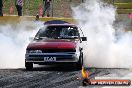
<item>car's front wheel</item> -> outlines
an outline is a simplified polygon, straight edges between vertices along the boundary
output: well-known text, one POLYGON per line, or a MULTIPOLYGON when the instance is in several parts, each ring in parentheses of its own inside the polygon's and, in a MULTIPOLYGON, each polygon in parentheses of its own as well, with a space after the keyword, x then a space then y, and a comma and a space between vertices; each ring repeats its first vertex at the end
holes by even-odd
POLYGON ((30 70, 33 69, 33 63, 25 62, 25 64, 26 70, 30 70))
POLYGON ((79 57, 79 61, 77 63, 77 69, 80 69, 78 70, 82 69, 83 63, 83 53, 81 53, 79 57))

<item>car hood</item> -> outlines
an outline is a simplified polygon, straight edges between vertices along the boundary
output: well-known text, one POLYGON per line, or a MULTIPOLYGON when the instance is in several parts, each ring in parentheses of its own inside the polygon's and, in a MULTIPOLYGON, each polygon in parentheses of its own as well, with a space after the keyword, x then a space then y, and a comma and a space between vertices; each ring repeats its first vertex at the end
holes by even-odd
POLYGON ((74 40, 64 39, 45 39, 41 40, 35 40, 30 43, 27 47, 27 49, 75 49, 76 47, 76 43, 77 45, 78 40, 74 40))

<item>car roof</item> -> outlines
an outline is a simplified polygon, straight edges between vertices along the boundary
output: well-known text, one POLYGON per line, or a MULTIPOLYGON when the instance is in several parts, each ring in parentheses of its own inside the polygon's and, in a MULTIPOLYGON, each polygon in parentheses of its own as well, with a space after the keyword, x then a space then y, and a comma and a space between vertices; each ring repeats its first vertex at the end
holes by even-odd
POLYGON ((44 25, 51 24, 69 24, 71 23, 61 20, 52 20, 44 22, 44 25))
POLYGON ((73 26, 78 27, 74 24, 72 24, 68 22, 60 20, 49 20, 51 21, 47 21, 43 24, 49 26, 73 26))

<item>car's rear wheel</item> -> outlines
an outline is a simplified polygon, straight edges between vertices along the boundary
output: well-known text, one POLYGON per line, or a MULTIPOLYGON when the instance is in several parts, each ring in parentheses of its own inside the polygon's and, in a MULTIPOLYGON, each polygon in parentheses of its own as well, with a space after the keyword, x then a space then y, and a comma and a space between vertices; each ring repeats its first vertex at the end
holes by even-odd
POLYGON ((33 68, 33 63, 27 62, 25 62, 26 71, 27 70, 32 70, 33 68))
POLYGON ((81 53, 79 57, 79 61, 77 63, 77 68, 78 70, 82 69, 83 63, 83 53, 81 53))

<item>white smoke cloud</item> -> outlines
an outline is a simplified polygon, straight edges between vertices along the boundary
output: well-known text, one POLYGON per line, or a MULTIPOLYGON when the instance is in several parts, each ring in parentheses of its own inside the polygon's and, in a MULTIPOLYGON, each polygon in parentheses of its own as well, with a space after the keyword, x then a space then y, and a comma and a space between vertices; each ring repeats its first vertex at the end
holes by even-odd
POLYGON ((43 24, 41 23, 37 24, 37 26, 34 22, 23 20, 20 21, 20 22, 15 25, 12 26, 11 24, 1 25, 0 26, 0 39, 1 37, 0 42, 0 68, 22 68, 26 65, 24 65, 25 59, 26 46, 28 45, 29 41, 29 37, 33 37, 35 34, 38 28, 39 27, 43 24))
MULTIPOLYGON (((111 5, 109 5, 100 1, 101 0, 86 0, 86 2, 78 6, 73 8, 73 16, 76 20, 77 18, 77 23, 82 29, 85 35, 86 37, 87 35, 87 45, 84 45, 88 48, 84 51, 86 55, 84 61, 85 66, 92 67, 112 68, 114 67, 119 68, 128 68, 132 67, 132 53, 131 55, 132 49, 132 33, 130 32, 125 32, 121 31, 121 33, 116 36, 115 37, 115 27, 113 27, 113 25, 115 21, 116 12, 116 8, 111 5)), ((120 25, 116 28, 119 28, 124 29, 120 25)))

